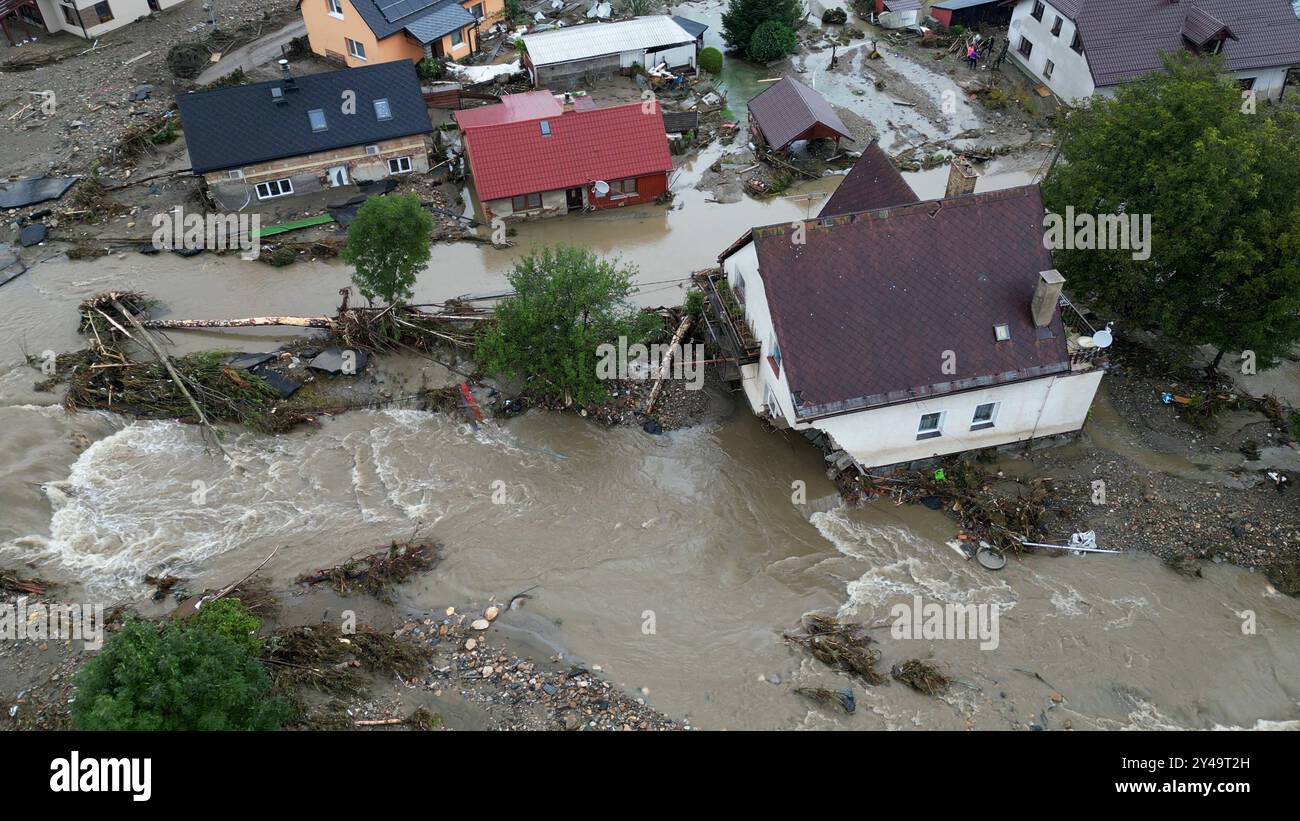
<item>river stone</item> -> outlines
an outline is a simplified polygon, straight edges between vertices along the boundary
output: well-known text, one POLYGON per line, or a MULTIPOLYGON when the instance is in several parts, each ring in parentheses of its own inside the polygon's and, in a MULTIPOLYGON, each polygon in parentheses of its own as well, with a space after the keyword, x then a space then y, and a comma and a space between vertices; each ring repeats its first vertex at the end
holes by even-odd
POLYGON ((499 615, 500 611, 498 607, 494 606, 490 606, 485 610, 484 617, 489 621, 494 621, 499 615))
POLYGON ((481 631, 486 630, 490 627, 490 622, 485 619, 478 619, 472 622, 471 627, 472 629, 481 631))
POLYGON ((465 650, 470 651, 474 650, 477 646, 477 642, 475 639, 471 638, 466 641, 464 646, 465 650))

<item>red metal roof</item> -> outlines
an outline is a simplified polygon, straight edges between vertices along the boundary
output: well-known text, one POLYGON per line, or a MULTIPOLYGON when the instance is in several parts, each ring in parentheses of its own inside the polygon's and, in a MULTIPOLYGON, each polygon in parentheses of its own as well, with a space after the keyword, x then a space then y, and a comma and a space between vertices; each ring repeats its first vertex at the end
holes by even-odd
POLYGON ((636 102, 609 108, 569 112, 555 117, 474 127, 464 132, 464 141, 479 198, 483 201, 585 185, 596 180, 614 180, 670 171, 673 167, 659 104, 636 102), (544 135, 543 123, 549 128, 550 136, 544 135))
POLYGON ((503 96, 500 103, 454 112, 454 117, 459 127, 463 130, 480 127, 560 116, 562 109, 560 102, 549 91, 540 90, 530 92, 503 96))

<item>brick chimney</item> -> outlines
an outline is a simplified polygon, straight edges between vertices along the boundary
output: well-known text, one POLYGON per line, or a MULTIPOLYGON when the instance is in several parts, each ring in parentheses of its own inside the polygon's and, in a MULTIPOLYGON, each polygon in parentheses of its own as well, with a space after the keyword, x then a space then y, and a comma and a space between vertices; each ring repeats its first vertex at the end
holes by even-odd
POLYGON ((945 197, 953 197, 973 193, 975 190, 978 174, 968 159, 962 155, 955 155, 950 164, 950 170, 945 197))
POLYGON ((1035 326, 1039 328, 1048 327, 1052 322, 1057 311, 1065 279, 1055 268, 1040 272, 1033 296, 1031 306, 1032 313, 1035 326))

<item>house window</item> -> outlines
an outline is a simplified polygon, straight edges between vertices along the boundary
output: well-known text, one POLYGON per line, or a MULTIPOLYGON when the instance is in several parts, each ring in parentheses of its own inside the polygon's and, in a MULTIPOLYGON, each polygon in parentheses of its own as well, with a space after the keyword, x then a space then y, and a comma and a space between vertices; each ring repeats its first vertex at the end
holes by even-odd
POLYGON ((114 18, 109 2, 100 2, 95 4, 94 9, 100 23, 105 23, 113 20, 114 18))
POLYGON ((1045 4, 1039 0, 1035 0, 1031 15, 1035 19, 1041 22, 1043 18, 1045 10, 1045 4))
POLYGON ((1044 67, 1043 74, 1044 79, 1050 79, 1054 70, 1054 62, 1051 60, 1047 60, 1044 67))
POLYGON ((1077 53, 1082 54, 1083 49, 1080 31, 1076 30, 1073 36, 1070 48, 1077 53))
POLYGON ((459 29, 452 32, 450 36, 453 48, 460 48, 464 43, 462 30, 459 29))
POLYGON ((293 188, 290 180, 286 178, 257 184, 256 191, 258 199, 262 200, 284 196, 293 194, 293 188))
POLYGON ((540 208, 542 204, 541 193, 532 193, 512 197, 512 209, 517 212, 532 209, 540 208))
POLYGON ((325 114, 322 109, 308 110, 309 119, 313 132, 318 132, 327 130, 327 123, 325 114))
POLYGON ((540 132, 543 137, 550 137, 552 132, 549 121, 545 120, 539 121, 540 132))
POLYGON ((366 146, 366 153, 369 155, 378 155, 380 152, 380 147, 377 145, 366 146))
POLYGON ((1051 30, 1053 36, 1059 37, 1063 24, 1063 18, 1057 16, 1051 30))
POLYGON ((484 16, 484 8, 482 3, 479 3, 470 8, 471 13, 476 20, 482 20, 484 16))
POLYGON ((611 192, 626 195, 635 195, 637 192, 637 181, 635 177, 626 179, 613 181, 611 184, 611 192))
POLYGON ((917 439, 921 440, 935 438, 941 436, 941 430, 944 412, 936 412, 934 413, 927 413, 922 415, 918 426, 917 439))
POLYGON ((374 100, 374 108, 377 119, 383 121, 392 119, 391 107, 387 98, 374 100))
POLYGON ((1000 403, 992 402, 994 403, 987 403, 977 406, 972 419, 971 430, 978 430, 993 427, 995 422, 997 413, 1000 403))
POLYGON ((390 174, 397 174, 408 173, 412 170, 411 157, 397 157, 389 159, 388 166, 390 174))
POLYGON ((363 60, 367 59, 364 45, 349 38, 345 38, 346 43, 349 54, 354 58, 363 60))
POLYGON ((80 23, 77 18, 74 9, 65 5, 61 7, 66 23, 70 26, 79 27, 80 23))
POLYGON ((1251 90, 1254 88, 1256 81, 1256 77, 1250 77, 1246 78, 1241 78, 1236 82, 1241 90, 1251 90))
POLYGON ((745 305, 745 281, 743 275, 737 274, 737 281, 732 290, 737 302, 741 305, 745 305))
POLYGON ((1011 339, 1011 335, 1009 325, 1005 324, 999 324, 994 326, 995 336, 995 340, 999 342, 1009 341, 1011 339))
POLYGON ((779 345, 774 334, 770 340, 769 349, 770 353, 768 359, 775 373, 779 376, 782 362, 782 356, 779 345))
POLYGON ((330 15, 343 20, 343 11, 341 3, 341 0, 327 0, 330 15))
POLYGON ((233 180, 240 180, 244 178, 244 172, 240 169, 234 169, 227 171, 228 179, 233 180))
POLYGON ((1026 37, 1022 36, 1018 48, 1018 52, 1023 56, 1027 58, 1031 55, 1034 46, 1032 42, 1027 39, 1026 37))

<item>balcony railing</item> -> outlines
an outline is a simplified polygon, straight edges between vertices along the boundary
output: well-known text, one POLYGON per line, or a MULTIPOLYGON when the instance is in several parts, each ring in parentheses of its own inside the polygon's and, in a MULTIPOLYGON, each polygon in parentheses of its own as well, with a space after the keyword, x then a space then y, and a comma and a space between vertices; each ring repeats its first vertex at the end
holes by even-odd
POLYGON ((717 347, 721 358, 731 360, 737 367, 757 362, 761 352, 761 343, 755 339, 743 317, 739 303, 725 282, 725 275, 715 270, 696 272, 694 276, 696 284, 705 296, 704 322, 710 339, 717 347))

